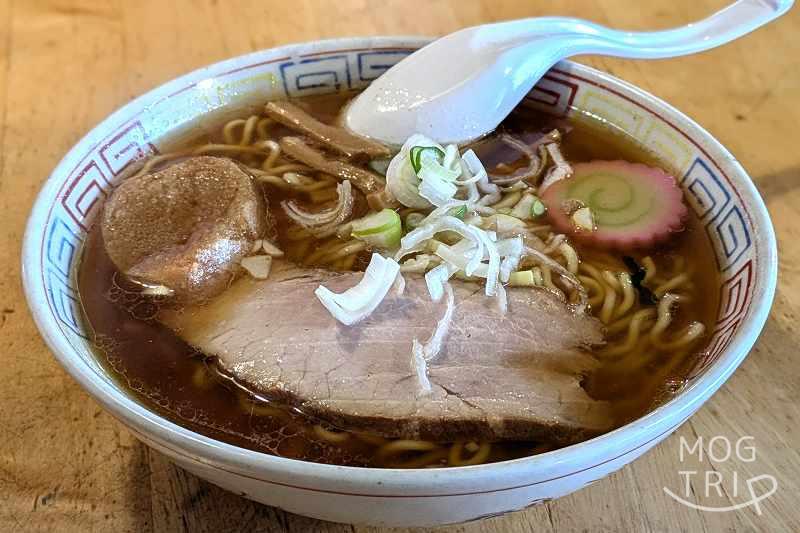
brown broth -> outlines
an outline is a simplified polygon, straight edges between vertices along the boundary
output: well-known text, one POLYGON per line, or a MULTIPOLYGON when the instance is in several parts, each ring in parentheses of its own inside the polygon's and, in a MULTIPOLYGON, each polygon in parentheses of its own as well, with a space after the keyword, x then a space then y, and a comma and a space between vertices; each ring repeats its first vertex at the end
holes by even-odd
MULTIPOLYGON (((99 227, 94 227, 89 233, 84 249, 79 276, 79 289, 86 319, 95 333, 98 358, 134 397, 156 413, 194 431, 224 442, 266 453, 312 461, 361 466, 374 466, 374 446, 361 439, 352 437, 342 444, 331 444, 317 435, 312 426, 321 423, 287 407, 267 402, 248 391, 218 369, 213 360, 199 353, 152 319, 160 305, 157 300, 144 298, 125 283, 105 252, 99 227)), ((703 344, 704 340, 690 351, 653 359, 641 367, 611 362, 586 381, 586 389, 593 397, 614 402, 619 424, 635 418, 667 399, 680 388, 703 344)), ((686 231, 651 254, 659 268, 669 268, 676 257, 684 257, 692 270, 696 297, 692 304, 682 306, 673 329, 677 330, 695 319, 711 326, 717 308, 719 283, 711 246, 698 220, 692 213, 686 231)), ((572 128, 562 144, 565 156, 573 162, 595 159, 623 159, 663 167, 669 170, 669 165, 646 152, 631 138, 589 118, 580 117, 568 123, 572 128)), ((543 131, 553 127, 554 119, 520 108, 502 126, 513 133, 543 131)), ((548 449, 547 443, 511 442, 493 446, 489 460, 496 461, 519 457, 548 449)), ((303 105, 320 119, 331 122, 348 95, 307 99, 303 105)), ((576 246, 581 259, 624 270, 620 257, 583 246, 576 246)), ((285 239, 285 224, 279 223, 279 243, 291 258, 293 245, 285 239)), ((199 133, 194 143, 220 140, 218 130, 199 133)), ((638 261, 645 254, 635 254, 638 261)))

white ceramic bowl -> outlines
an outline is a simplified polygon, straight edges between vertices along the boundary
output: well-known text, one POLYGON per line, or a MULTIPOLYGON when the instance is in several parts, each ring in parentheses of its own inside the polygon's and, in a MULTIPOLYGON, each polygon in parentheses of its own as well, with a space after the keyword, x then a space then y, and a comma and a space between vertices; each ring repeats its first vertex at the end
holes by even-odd
POLYGON ((199 120, 211 125, 267 100, 362 87, 426 40, 411 38, 354 38, 280 47, 235 58, 196 71, 161 86, 120 109, 87 134, 65 157, 44 185, 31 214, 24 241, 23 264, 25 295, 42 335, 65 369, 101 404, 143 441, 191 472, 243 496, 297 513, 333 521, 400 526, 424 526, 465 521, 518 509, 570 493, 624 466, 660 442, 698 409, 734 371, 752 347, 767 317, 776 284, 777 254, 772 224, 761 198, 742 167, 709 133, 672 107, 637 88, 601 72, 569 62, 557 65, 532 92, 524 103, 561 116, 576 108, 604 117, 674 163, 691 208, 698 213, 714 245, 722 281, 719 313, 706 356, 700 358, 687 387, 674 399, 635 422, 590 441, 534 457, 488 465, 430 470, 368 469, 323 465, 269 456, 213 440, 165 420, 132 399, 95 360, 83 325, 75 280, 81 246, 90 225, 111 188, 125 175, 127 165, 188 131, 199 120))

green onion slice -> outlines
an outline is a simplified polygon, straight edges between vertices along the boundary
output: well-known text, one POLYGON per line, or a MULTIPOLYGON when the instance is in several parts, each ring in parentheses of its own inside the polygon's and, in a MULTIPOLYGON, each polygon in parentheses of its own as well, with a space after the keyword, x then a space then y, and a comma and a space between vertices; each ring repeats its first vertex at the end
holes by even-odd
POLYGON ((422 222, 425 218, 425 215, 417 212, 410 212, 406 217, 405 222, 406 230, 410 231, 418 227, 422 222))
POLYGON ((390 209, 384 209, 381 211, 367 216, 352 222, 352 236, 367 243, 368 245, 378 248, 394 248, 398 246, 402 235, 402 225, 400 217, 396 212, 390 209))
POLYGON ((467 212, 467 209, 466 205, 462 205, 457 207, 452 208, 448 213, 449 215, 464 221, 467 212))
POLYGON ((533 218, 540 216, 546 211, 546 207, 540 199, 536 198, 531 207, 531 214, 533 218))
POLYGON ((444 162, 445 152, 437 147, 431 146, 415 146, 410 149, 409 155, 412 167, 416 173, 419 173, 425 160, 431 160, 441 165, 444 162))

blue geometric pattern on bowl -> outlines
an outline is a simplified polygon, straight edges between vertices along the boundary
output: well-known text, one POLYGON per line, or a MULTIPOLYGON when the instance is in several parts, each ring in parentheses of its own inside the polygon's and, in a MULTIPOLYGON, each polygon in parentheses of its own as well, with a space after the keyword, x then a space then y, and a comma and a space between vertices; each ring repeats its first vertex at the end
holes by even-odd
POLYGON ((320 57, 293 60, 281 63, 279 67, 280 75, 286 95, 293 98, 314 95, 333 93, 346 90, 351 90, 363 87, 410 53, 408 50, 381 50, 344 54, 326 54, 320 57))

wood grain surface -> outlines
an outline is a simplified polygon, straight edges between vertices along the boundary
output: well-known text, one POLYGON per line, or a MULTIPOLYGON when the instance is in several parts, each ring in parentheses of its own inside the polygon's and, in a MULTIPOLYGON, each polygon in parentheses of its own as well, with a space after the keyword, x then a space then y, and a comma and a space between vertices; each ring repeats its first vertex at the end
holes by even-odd
MULTIPOLYGON (((391 34, 439 35, 470 25, 503 19, 556 14, 579 16, 622 28, 641 29, 670 27, 699 18, 722 6, 726 0, 428 0, 315 0, 189 1, 137 0, 93 1, 0 0, 0 407, 0 531, 114 531, 151 532, 174 531, 377 531, 315 521, 247 501, 187 474, 144 446, 86 395, 58 365, 39 336, 25 305, 19 273, 20 246, 27 214, 42 183, 65 152, 94 125, 120 105, 155 86, 209 62, 284 43, 340 36, 391 34)), ((762 337, 744 364, 706 406, 662 444, 629 467, 573 495, 519 513, 441 530, 451 532, 592 531, 800 531, 800 361, 798 357, 800 296, 800 16, 797 10, 778 22, 725 48, 682 59, 640 62, 588 57, 580 60, 628 80, 674 104, 714 133, 748 169, 765 199, 776 225, 780 249, 780 277, 776 302, 762 337), (761 515, 752 507, 724 513, 697 511, 669 499, 662 487, 682 493, 680 470, 716 471, 726 477, 723 495, 703 495, 703 483, 692 483, 697 501, 723 505, 746 500, 744 479, 763 474, 777 477, 778 492, 760 504, 761 515), (679 462, 679 438, 724 436, 732 440, 753 435, 758 453, 752 462, 734 456, 726 462, 679 462), (729 483, 734 471, 739 475, 739 495, 729 483)))

